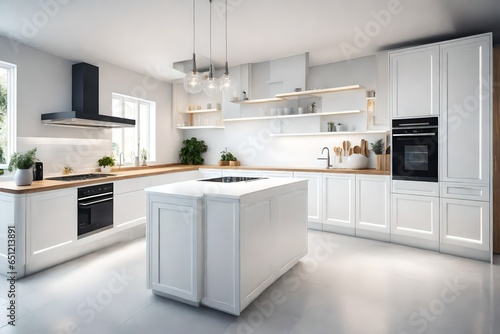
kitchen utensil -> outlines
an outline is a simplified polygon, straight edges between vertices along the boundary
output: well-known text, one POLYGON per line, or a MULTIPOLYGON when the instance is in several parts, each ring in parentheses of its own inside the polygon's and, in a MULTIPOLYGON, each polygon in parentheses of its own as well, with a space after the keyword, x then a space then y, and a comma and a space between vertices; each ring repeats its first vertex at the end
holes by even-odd
POLYGON ((367 142, 363 139, 361 139, 360 150, 360 154, 365 155, 366 143, 367 142))
POLYGON ((386 154, 390 154, 390 147, 389 145, 386 149, 386 154))
POLYGON ((350 146, 350 142, 348 141, 346 141, 345 155, 349 155, 350 149, 351 149, 350 146))
POLYGON ((343 141, 342 146, 344 154, 345 155, 347 151, 347 142, 345 141, 343 141))
POLYGON ((354 146, 353 150, 354 154, 359 154, 361 153, 361 149, 360 146, 356 145, 357 146, 354 146))
POLYGON ((349 156, 352 156, 354 152, 353 153, 353 148, 350 148, 349 151, 349 156))
POLYGON ((369 146, 367 141, 365 141, 365 154, 363 154, 367 157, 369 157, 370 153, 370 151, 369 146))

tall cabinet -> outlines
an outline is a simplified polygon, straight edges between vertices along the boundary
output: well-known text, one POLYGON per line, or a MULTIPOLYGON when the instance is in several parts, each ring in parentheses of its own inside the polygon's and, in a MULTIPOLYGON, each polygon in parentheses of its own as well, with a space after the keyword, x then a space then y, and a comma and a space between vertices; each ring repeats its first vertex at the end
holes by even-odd
MULTIPOLYGON (((439 116, 439 183, 429 195, 395 190, 397 185, 393 180, 392 208, 394 241, 411 245, 414 240, 421 240, 417 243, 424 248, 436 249, 438 243, 441 252, 490 261, 492 248, 491 239, 492 139, 492 34, 488 33, 425 46, 390 52, 390 107, 393 118, 429 116, 439 116), (416 211, 421 218, 415 220, 415 216, 407 216, 408 211, 416 211), (439 229, 436 229, 436 217, 439 217, 439 229), (418 201, 412 196, 418 195, 418 201)), ((426 189, 416 188, 421 192, 426 189)))
POLYGON ((441 164, 441 218, 440 249, 443 252, 487 260, 491 258, 491 215, 490 210, 491 172, 492 110, 492 44, 491 33, 445 43, 440 47, 441 63, 441 114, 440 131, 442 140, 440 146, 441 164))

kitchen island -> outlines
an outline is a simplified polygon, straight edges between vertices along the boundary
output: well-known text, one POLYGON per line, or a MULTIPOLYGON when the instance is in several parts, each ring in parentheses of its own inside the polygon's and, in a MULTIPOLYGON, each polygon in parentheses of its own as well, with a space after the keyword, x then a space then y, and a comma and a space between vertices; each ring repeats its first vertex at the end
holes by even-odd
POLYGON ((194 180, 146 188, 148 208, 147 215, 147 281, 154 294, 196 305, 202 304, 232 314, 237 315, 271 284, 299 261, 307 252, 307 180, 283 178, 252 178, 224 177, 207 180, 194 180))

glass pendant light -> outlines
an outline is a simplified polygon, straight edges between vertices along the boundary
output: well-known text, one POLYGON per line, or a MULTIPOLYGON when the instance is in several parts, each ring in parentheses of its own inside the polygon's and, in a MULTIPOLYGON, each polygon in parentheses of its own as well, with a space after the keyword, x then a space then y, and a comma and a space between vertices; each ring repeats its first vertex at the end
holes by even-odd
POLYGON ((237 90, 238 82, 235 78, 230 76, 228 66, 227 56, 228 34, 227 24, 228 20, 228 1, 226 0, 225 23, 225 33, 226 35, 225 42, 226 40, 225 47, 226 58, 225 63, 225 70, 223 74, 220 79, 220 87, 223 93, 225 93, 233 97, 237 90))
POLYGON ((203 90, 203 86, 204 76, 200 74, 197 70, 196 66, 195 45, 195 0, 193 0, 193 51, 192 66, 192 70, 188 73, 186 75, 184 79, 184 87, 187 92, 194 94, 201 92, 203 90))
POLYGON ((213 76, 212 55, 211 31, 212 23, 212 0, 209 0, 210 4, 210 27, 209 32, 210 30, 209 52, 210 63, 209 68, 209 73, 208 78, 204 81, 203 85, 203 89, 206 95, 210 97, 215 97, 219 92, 220 94, 220 84, 218 79, 213 76))

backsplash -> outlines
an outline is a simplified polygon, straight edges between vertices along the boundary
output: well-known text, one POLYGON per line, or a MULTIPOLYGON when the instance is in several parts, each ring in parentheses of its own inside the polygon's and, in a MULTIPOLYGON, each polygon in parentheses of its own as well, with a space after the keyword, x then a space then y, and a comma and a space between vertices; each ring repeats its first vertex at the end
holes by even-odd
POLYGON ((111 139, 65 138, 24 137, 23 137, 18 137, 17 152, 24 152, 35 147, 37 148, 37 158, 44 163, 44 174, 61 174, 65 166, 70 166, 75 173, 90 172, 95 171, 98 167, 97 160, 103 156, 111 154, 111 139))

